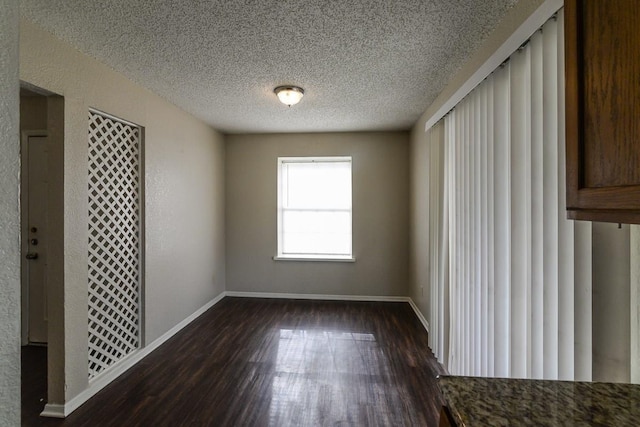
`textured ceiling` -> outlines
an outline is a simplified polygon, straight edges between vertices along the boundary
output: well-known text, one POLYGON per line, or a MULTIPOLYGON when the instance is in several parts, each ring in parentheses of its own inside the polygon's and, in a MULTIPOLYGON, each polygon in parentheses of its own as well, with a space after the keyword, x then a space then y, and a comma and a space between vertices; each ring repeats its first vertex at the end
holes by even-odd
POLYGON ((224 132, 289 132, 397 130, 410 128, 506 13, 518 0, 243 0, 228 1, 210 0, 21 0, 21 14, 90 56, 95 58, 224 132), (273 92, 273 87, 284 84, 302 85, 306 92, 300 104, 289 108, 279 103, 273 92))

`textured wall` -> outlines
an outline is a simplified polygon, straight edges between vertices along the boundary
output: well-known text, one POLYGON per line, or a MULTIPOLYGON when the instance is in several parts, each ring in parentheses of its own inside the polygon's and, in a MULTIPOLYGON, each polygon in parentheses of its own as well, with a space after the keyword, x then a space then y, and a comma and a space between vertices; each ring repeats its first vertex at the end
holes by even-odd
POLYGON ((593 381, 630 382, 631 327, 630 310, 631 289, 630 284, 631 265, 630 260, 630 225, 624 225, 619 229, 617 224, 593 222, 593 289, 592 310, 593 381))
POLYGON ((19 177, 19 143, 18 50, 18 12, 19 2, 15 0, 0 0, 0 154, 0 230, 0 426, 14 426, 20 424, 20 299, 19 273, 19 214, 18 199, 19 177))
POLYGON ((286 134, 258 135, 230 135, 227 140, 226 157, 227 279, 227 289, 233 291, 390 296, 406 296, 408 265, 408 134, 403 132, 391 133, 286 134), (277 180, 277 156, 317 156, 329 156, 352 155, 353 191, 353 252, 356 263, 273 261, 272 257, 276 254, 277 180))
POLYGON ((87 388, 87 276, 88 240, 87 221, 88 213, 87 176, 88 160, 87 149, 88 109, 92 107, 139 124, 145 128, 145 179, 146 251, 145 328, 146 342, 151 342, 225 290, 224 235, 224 147, 222 135, 200 121, 105 66, 75 50, 24 19, 21 23, 20 58, 20 78, 26 82, 64 96, 64 293, 65 401, 69 400, 87 388))
POLYGON ((429 247, 429 161, 429 152, 428 139, 423 127, 415 126, 411 134, 410 193, 410 270, 409 295, 416 304, 425 318, 430 319, 430 309, 429 300, 430 296, 429 269, 430 256, 429 247))
POLYGON ((450 78, 448 83, 417 122, 417 128, 424 130, 424 126, 427 120, 431 118, 455 93, 487 60, 526 20, 531 15, 542 5, 551 0, 520 0, 516 5, 507 12, 500 22, 474 54, 470 56, 464 65, 454 74, 450 78))

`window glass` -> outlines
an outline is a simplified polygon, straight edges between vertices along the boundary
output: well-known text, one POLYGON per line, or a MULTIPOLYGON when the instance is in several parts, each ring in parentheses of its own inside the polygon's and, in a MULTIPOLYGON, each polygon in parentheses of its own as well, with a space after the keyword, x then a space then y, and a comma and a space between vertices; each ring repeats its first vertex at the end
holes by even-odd
POLYGON ((316 157, 314 158, 278 158, 278 256, 283 257, 352 257, 352 212, 351 157, 316 157))

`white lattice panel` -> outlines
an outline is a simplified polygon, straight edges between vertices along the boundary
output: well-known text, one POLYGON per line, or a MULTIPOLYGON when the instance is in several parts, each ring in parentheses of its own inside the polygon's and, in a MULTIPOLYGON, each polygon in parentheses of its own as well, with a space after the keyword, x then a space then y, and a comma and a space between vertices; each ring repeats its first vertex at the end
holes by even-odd
POLYGON ((139 347, 140 285, 140 220, 139 216, 140 192, 140 129, 90 110, 89 117, 89 378, 92 378, 134 350, 139 347))

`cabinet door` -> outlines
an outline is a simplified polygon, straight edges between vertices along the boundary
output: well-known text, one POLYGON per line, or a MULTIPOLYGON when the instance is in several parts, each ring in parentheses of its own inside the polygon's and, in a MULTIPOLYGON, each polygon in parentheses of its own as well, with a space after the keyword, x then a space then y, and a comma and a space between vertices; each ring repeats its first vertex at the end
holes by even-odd
POLYGON ((567 206, 569 218, 613 222, 640 223, 640 2, 636 0, 565 0, 566 105, 567 167, 567 206))

